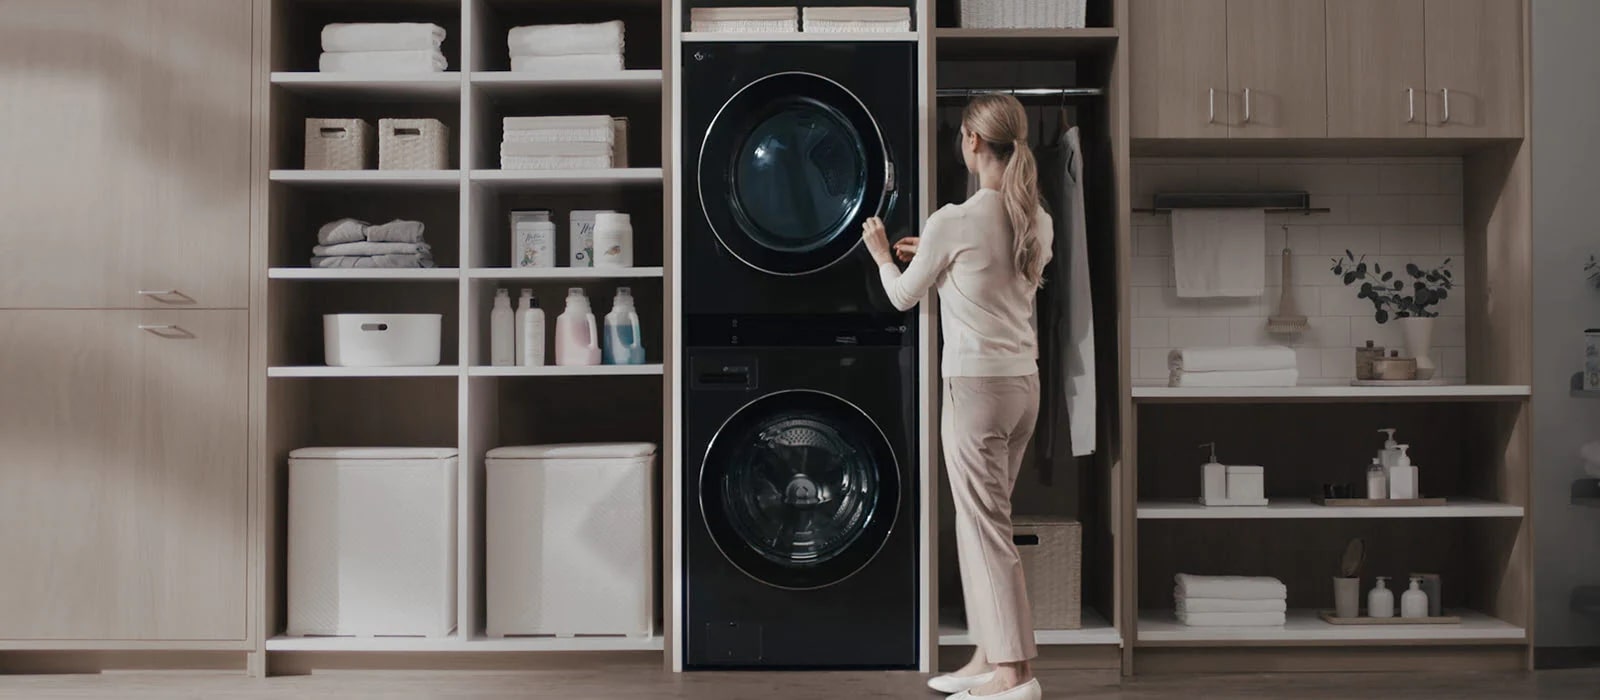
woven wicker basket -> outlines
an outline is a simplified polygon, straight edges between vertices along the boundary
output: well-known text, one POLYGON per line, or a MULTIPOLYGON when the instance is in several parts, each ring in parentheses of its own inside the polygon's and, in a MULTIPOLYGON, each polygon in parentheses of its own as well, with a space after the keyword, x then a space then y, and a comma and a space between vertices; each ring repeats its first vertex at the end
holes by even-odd
POLYGON ((306 120, 304 169, 310 170, 360 170, 370 168, 373 149, 373 130, 370 124, 360 119, 333 119, 311 118, 306 120))
POLYGON ((449 129, 441 121, 433 119, 382 119, 379 123, 379 170, 437 170, 448 169, 448 149, 449 129))
POLYGON ((1083 28, 1086 24, 1087 0, 960 0, 960 26, 967 28, 1083 28))
POLYGON ((1015 518, 1013 525, 1014 539, 1017 543, 1032 607, 1034 628, 1042 630, 1069 630, 1081 628, 1081 589, 1082 531, 1079 522, 1058 518, 1015 518))
POLYGON ((628 131, 629 121, 627 117, 613 117, 613 159, 611 167, 616 168, 629 168, 628 143, 628 131))

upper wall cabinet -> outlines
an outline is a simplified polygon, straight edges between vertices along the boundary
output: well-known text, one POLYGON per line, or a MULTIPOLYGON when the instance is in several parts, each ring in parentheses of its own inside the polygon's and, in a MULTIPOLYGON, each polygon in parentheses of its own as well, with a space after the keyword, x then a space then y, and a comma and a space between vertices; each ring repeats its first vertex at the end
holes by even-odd
POLYGON ((1132 136, 1140 138, 1227 138, 1230 120, 1228 92, 1227 0, 1132 0, 1130 23, 1137 33, 1129 48, 1132 52, 1132 136))
POLYGON ((0 26, 7 30, 0 71, 0 162, 27 165, 0 169, 0 191, 7 201, 0 239, 0 308, 245 308, 249 294, 252 3, 248 0, 9 0, 0 4, 0 26))
POLYGON ((1426 65, 1428 136, 1448 138, 1512 138, 1524 135, 1523 7, 1519 0, 1426 0, 1426 65))
POLYGON ((1426 136, 1424 50, 1425 0, 1327 0, 1327 44, 1328 136, 1335 138, 1421 138, 1426 136))
POLYGON ((1232 138, 1318 138, 1327 135, 1327 104, 1324 0, 1227 0, 1227 44, 1230 97, 1239 108, 1228 132, 1232 138))

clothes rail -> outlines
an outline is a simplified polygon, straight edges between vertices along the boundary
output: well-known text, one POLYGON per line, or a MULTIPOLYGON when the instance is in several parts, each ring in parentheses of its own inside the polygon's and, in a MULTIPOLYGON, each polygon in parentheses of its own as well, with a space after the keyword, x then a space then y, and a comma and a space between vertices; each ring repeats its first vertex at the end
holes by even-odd
POLYGON ((1057 97, 1061 98, 1080 97, 1102 97, 1105 93, 1104 88, 1088 87, 1076 87, 1074 88, 941 88, 937 90, 937 98, 962 98, 990 94, 1007 94, 1017 97, 1057 97))

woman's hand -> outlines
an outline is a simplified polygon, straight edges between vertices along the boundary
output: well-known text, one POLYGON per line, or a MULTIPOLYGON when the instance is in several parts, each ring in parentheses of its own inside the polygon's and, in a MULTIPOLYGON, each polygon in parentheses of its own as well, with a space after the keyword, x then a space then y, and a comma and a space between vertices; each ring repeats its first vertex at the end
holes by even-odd
POLYGON ((885 228, 882 220, 875 216, 866 220, 863 225, 863 240, 877 265, 889 264, 893 262, 885 228))
POLYGON ((895 242, 893 249, 896 257, 902 262, 908 263, 912 261, 918 251, 920 243, 920 239, 916 237, 906 237, 895 242))

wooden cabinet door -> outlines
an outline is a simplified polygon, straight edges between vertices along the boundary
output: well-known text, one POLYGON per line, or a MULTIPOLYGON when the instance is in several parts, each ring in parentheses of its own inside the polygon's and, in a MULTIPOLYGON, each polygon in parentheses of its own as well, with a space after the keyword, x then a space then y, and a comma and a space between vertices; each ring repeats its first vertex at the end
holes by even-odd
POLYGON ((1425 104, 1424 0, 1326 0, 1328 136, 1332 138, 1422 138, 1427 134, 1425 104))
POLYGON ((1524 135, 1524 96, 1523 7, 1519 0, 1426 0, 1426 64, 1428 136, 1447 138, 1516 138, 1524 135))
POLYGON ((1227 0, 1131 0, 1129 24, 1132 138, 1224 138, 1228 136, 1227 0))
POLYGON ((0 640, 244 640, 247 628, 247 311, 84 311, 0 310, 0 385, 7 389, 0 409, 0 531, 11 534, 0 539, 0 640))
POLYGON ((0 164, 0 190, 6 201, 0 231, 0 308, 244 308, 248 298, 251 125, 251 2, 247 0, 7 0, 0 4, 0 27, 4 28, 4 59, 0 61, 0 164), (140 290, 174 294, 139 295, 140 290))
POLYGON ((1234 109, 1229 135, 1234 138, 1319 138, 1327 136, 1326 25, 1324 0, 1227 0, 1227 31, 1228 77, 1234 109))

